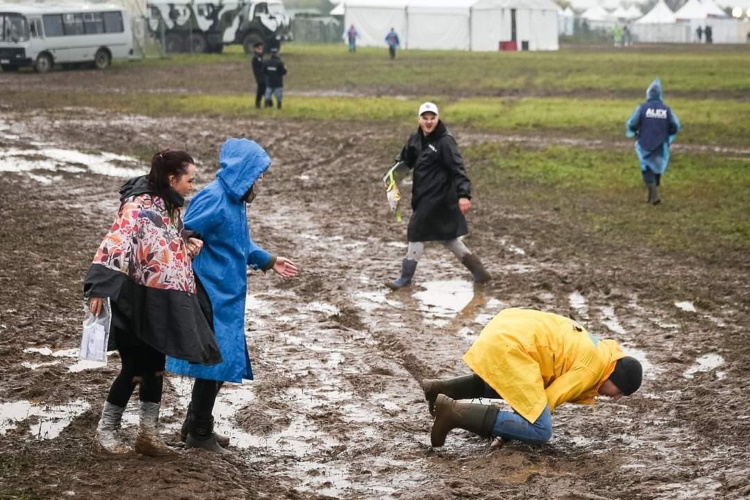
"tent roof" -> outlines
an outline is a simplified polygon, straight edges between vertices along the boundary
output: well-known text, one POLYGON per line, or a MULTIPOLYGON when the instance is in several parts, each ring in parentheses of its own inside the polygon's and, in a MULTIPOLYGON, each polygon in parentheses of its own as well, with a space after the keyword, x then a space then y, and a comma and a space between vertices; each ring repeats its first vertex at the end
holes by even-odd
POLYGON ((694 19, 704 19, 708 17, 708 15, 705 9, 699 0, 688 0, 675 14, 676 18, 681 20, 694 19))
POLYGON ((597 5, 592 7, 591 7, 584 12, 581 17, 589 21, 610 21, 613 19, 610 15, 602 6, 597 5))
POLYGON ((571 0, 570 5, 573 9, 579 11, 583 11, 599 4, 597 0, 571 0))
POLYGON ((416 10, 462 10, 471 8, 485 10, 496 8, 512 8, 538 10, 557 10, 557 5, 551 0, 344 0, 334 10, 342 13, 349 6, 391 9, 409 8, 416 10))
POLYGON ((706 11, 709 16, 716 17, 728 17, 725 11, 720 8, 713 0, 701 0, 701 4, 706 11))
POLYGON ((643 14, 640 8, 639 8, 635 5, 631 5, 627 10, 629 19, 635 19, 640 18, 643 14))
POLYGON ((646 14, 635 22, 638 24, 671 24, 676 23, 676 16, 666 4, 664 0, 659 0, 653 8, 646 14))

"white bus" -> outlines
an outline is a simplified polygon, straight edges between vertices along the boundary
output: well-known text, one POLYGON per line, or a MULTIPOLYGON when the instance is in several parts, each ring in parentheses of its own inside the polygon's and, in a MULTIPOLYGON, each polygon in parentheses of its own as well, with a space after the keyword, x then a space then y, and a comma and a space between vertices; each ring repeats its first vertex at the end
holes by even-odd
POLYGON ((16 71, 23 66, 33 66, 36 71, 42 73, 50 71, 55 64, 66 65, 81 63, 93 63, 97 69, 107 68, 112 60, 133 57, 133 38, 129 19, 126 12, 121 7, 98 4, 74 6, 0 4, 0 67, 5 71, 16 71))

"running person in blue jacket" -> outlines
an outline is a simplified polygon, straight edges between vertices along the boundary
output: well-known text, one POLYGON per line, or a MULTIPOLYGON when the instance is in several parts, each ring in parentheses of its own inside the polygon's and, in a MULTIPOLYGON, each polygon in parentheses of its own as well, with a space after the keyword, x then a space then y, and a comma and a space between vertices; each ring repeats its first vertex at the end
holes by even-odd
POLYGON ((228 439, 213 433, 213 407, 219 389, 224 382, 241 383, 243 379, 254 379, 245 336, 245 305, 247 290, 247 267, 264 271, 272 269, 282 277, 290 278, 298 275, 297 267, 287 258, 273 256, 252 241, 245 208, 255 197, 258 183, 271 163, 271 159, 259 145, 247 139, 231 138, 222 145, 219 158, 220 167, 215 180, 196 195, 190 204, 184 219, 185 227, 199 235, 203 242, 203 249, 193 262, 193 270, 206 291, 211 302, 216 339, 222 354, 222 362, 212 366, 194 364, 168 357, 167 371, 195 378, 191 402, 182 432, 187 448, 197 447, 216 452, 223 452, 222 446, 228 445, 228 439))
POLYGON ((663 103, 662 96, 662 89, 660 79, 656 78, 647 89, 647 101, 637 107, 627 122, 626 127, 626 137, 637 137, 635 149, 639 159, 643 180, 648 190, 648 203, 656 205, 661 202, 659 191, 661 177, 667 170, 670 154, 669 147, 681 127, 677 117, 668 106, 663 103))

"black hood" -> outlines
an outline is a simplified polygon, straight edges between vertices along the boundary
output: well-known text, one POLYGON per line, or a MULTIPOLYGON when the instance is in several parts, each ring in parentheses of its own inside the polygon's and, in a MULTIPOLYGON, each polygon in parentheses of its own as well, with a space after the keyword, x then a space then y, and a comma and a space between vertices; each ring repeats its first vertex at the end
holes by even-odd
POLYGON ((130 197, 147 193, 151 193, 155 194, 155 190, 149 187, 148 177, 144 175, 130 179, 126 183, 122 185, 119 191, 121 196, 120 198, 121 202, 130 197))

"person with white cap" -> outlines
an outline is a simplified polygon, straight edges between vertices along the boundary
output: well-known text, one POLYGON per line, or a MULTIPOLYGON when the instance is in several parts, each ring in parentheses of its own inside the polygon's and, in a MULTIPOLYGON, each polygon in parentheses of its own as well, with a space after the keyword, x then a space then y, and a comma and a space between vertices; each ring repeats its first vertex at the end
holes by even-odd
POLYGON ((496 315, 484 328, 475 342, 463 356, 464 361, 472 371, 471 375, 443 380, 426 380, 421 383, 434 421, 431 433, 431 444, 435 447, 443 446, 448 433, 455 428, 468 430, 482 437, 498 437, 504 440, 515 440, 535 444, 545 443, 552 438, 552 412, 563 403, 594 404, 597 396, 606 396, 617 402, 622 396, 629 396, 638 390, 642 381, 642 365, 637 359, 625 355, 616 340, 602 339, 589 333, 578 323, 564 316, 530 309, 508 308, 496 315), (503 411, 492 405, 456 402, 460 399, 484 398, 503 398, 514 411, 503 411))
POLYGON ((471 208, 471 187, 457 143, 440 118, 437 105, 432 102, 424 102, 418 109, 418 130, 411 134, 391 170, 402 176, 408 170, 412 172, 413 179, 411 204, 413 212, 409 221, 407 233, 408 243, 407 256, 402 262, 401 277, 385 284, 394 291, 411 284, 418 263, 423 253, 425 241, 439 241, 455 255, 471 272, 475 283, 484 284, 492 278, 478 259, 459 238, 469 233, 465 216, 471 208))

